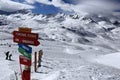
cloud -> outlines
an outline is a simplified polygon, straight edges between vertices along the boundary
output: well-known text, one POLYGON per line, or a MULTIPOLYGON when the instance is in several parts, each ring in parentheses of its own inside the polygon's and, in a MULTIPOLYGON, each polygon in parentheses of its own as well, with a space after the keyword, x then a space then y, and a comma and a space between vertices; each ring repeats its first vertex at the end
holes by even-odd
POLYGON ((0 10, 1 10, 5 11, 10 12, 23 9, 33 9, 34 7, 29 5, 16 2, 14 2, 10 0, 0 0, 0 10))
POLYGON ((26 2, 30 4, 34 4, 36 2, 43 3, 44 4, 48 4, 46 5, 50 4, 50 1, 48 0, 25 0, 26 2))
POLYGON ((25 0, 26 2, 30 4, 33 4, 37 1, 33 0, 25 0))
POLYGON ((59 0, 51 0, 53 1, 45 0, 26 0, 26 2, 30 4, 34 4, 36 2, 42 3, 48 5, 53 5, 53 6, 61 8, 63 10, 68 11, 72 11, 69 9, 70 5, 70 4, 63 2, 65 1, 59 0))
POLYGON ((79 4, 77 5, 77 9, 78 8, 83 11, 94 13, 107 13, 108 11, 108 13, 113 11, 117 9, 120 9, 120 8, 119 4, 118 6, 116 2, 108 0, 79 0, 79 4))
POLYGON ((27 3, 31 3, 32 4, 36 2, 42 3, 48 5, 54 5, 55 7, 59 7, 61 9, 65 11, 79 13, 109 13, 115 10, 120 9, 120 8, 119 4, 114 1, 116 0, 112 1, 114 0, 72 0, 74 1, 70 0, 73 2, 73 1, 77 4, 73 4, 65 3, 64 0, 51 0, 53 1, 45 0, 26 0, 27 3))

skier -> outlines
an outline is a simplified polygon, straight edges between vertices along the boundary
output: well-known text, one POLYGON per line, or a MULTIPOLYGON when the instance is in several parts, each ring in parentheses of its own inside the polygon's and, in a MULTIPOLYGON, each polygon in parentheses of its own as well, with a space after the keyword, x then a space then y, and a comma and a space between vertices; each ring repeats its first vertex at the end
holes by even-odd
POLYGON ((12 54, 9 55, 9 60, 11 60, 12 54))
POLYGON ((6 55, 6 60, 8 60, 9 52, 9 51, 5 53, 6 55))

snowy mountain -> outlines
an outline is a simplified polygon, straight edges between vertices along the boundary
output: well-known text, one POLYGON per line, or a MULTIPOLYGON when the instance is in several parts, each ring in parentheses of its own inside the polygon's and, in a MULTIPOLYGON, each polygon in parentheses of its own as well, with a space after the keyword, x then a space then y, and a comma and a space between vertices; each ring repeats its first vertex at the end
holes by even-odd
POLYGON ((20 10, 18 10, 10 12, 0 10, 0 14, 3 15, 7 15, 20 13, 25 14, 29 13, 31 11, 24 9, 20 10))
MULTIPOLYGON (((107 15, 76 15, 78 14, 72 15, 67 15, 60 13, 61 14, 51 15, 36 15, 30 12, 27 13, 26 14, 24 10, 22 13, 18 13, 9 15, 0 15, 0 25, 1 25, 0 29, 3 30, 7 31, 11 33, 12 33, 13 30, 16 29, 21 26, 24 26, 32 28, 34 32, 36 32, 40 34, 40 39, 46 40, 53 40, 64 41, 68 42, 73 43, 92 45, 101 45, 97 43, 99 42, 100 43, 106 44, 106 42, 116 42, 114 41, 120 39, 118 34, 116 33, 116 29, 119 29, 120 25, 119 21, 120 17, 119 16, 115 16, 111 14, 107 15)), ((112 47, 110 46, 109 46, 110 48, 112 47)))
MULTIPOLYGON (((33 47, 33 52, 43 48, 44 52, 44 55, 42 59, 42 67, 38 68, 38 73, 35 73, 32 68, 32 71, 31 69, 32 78, 38 80, 118 80, 120 79, 119 74, 120 70, 117 70, 120 68, 119 65, 114 66, 114 63, 117 64, 115 59, 117 59, 117 63, 119 60, 119 54, 113 54, 115 53, 120 51, 120 19, 120 15, 112 14, 100 14, 96 15, 94 14, 82 15, 78 14, 68 15, 61 13, 53 15, 49 14, 50 15, 35 14, 31 12, 24 13, 24 9, 21 13, 19 12, 10 15, 0 14, 0 50, 2 51, 0 55, 0 59, 1 63, 4 61, 6 63, 4 63, 0 65, 5 66, 7 65, 6 69, 0 66, 0 70, 2 70, 2 73, 0 73, 0 79, 3 80, 8 80, 10 79, 15 80, 14 70, 16 73, 17 71, 18 80, 20 80, 21 74, 20 75, 18 56, 19 56, 19 52, 17 50, 18 46, 12 41, 13 37, 12 33, 14 30, 18 30, 18 27, 27 27, 32 28, 32 32, 39 33, 39 40, 41 44, 41 45, 37 47, 33 47), (8 62, 4 60, 4 52, 6 52, 6 49, 10 50, 13 55, 13 58, 15 61, 8 62), (5 75, 8 70, 9 74, 3 77, 2 76, 3 72, 5 75), (108 64, 106 63, 111 61, 112 59, 113 63, 108 64), (9 43, 12 47, 8 47, 9 43), (115 56, 113 60, 111 56, 115 56), (107 55, 111 53, 112 53, 112 55, 107 55), (113 66, 114 67, 107 67, 109 66, 113 66)), ((33 64, 32 67, 33 68, 33 64)))

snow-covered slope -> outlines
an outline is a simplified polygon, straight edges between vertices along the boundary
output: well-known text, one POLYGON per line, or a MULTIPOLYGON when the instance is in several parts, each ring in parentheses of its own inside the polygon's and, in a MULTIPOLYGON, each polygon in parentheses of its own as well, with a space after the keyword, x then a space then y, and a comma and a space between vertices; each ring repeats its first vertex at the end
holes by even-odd
POLYGON ((10 33, 12 33, 13 30, 17 30, 18 27, 28 27, 32 28, 33 32, 39 33, 40 35, 40 39, 47 40, 53 40, 63 41, 71 43, 81 44, 85 45, 83 44, 94 46, 105 47, 106 49, 110 49, 117 50, 120 48, 117 46, 116 45, 117 43, 120 38, 118 34, 119 34, 120 21, 118 20, 120 19, 119 15, 111 15, 113 14, 105 15, 101 14, 97 15, 92 14, 86 15, 76 15, 78 14, 71 15, 59 14, 61 13, 54 15, 37 15, 30 12, 25 14, 19 13, 8 15, 0 15, 0 31, 4 31, 10 33))

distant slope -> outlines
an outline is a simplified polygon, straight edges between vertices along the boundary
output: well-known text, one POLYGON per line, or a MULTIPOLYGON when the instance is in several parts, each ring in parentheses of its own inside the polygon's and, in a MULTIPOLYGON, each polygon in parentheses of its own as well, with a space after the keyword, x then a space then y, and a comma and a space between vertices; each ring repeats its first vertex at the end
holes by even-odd
POLYGON ((114 51, 118 50, 119 46, 116 44, 118 44, 118 40, 120 40, 120 38, 116 30, 118 27, 119 29, 119 25, 117 25, 113 24, 114 21, 118 21, 119 23, 119 15, 118 17, 112 14, 110 15, 105 15, 101 14, 95 15, 91 14, 87 15, 76 15, 78 14, 71 15, 61 14, 61 13, 54 15, 50 15, 34 14, 30 12, 24 13, 24 9, 22 13, 19 12, 14 14, 8 15, 1 15, 0 18, 1 22, 4 23, 6 22, 7 24, 3 26, 2 24, 0 27, 0 29, 4 31, 9 31, 10 33, 14 30, 17 30, 18 27, 28 27, 32 28, 32 31, 40 34, 40 37, 38 38, 45 40, 49 40, 56 41, 54 40, 61 41, 72 43, 88 45, 95 46, 103 47, 107 49, 116 50, 114 51))

